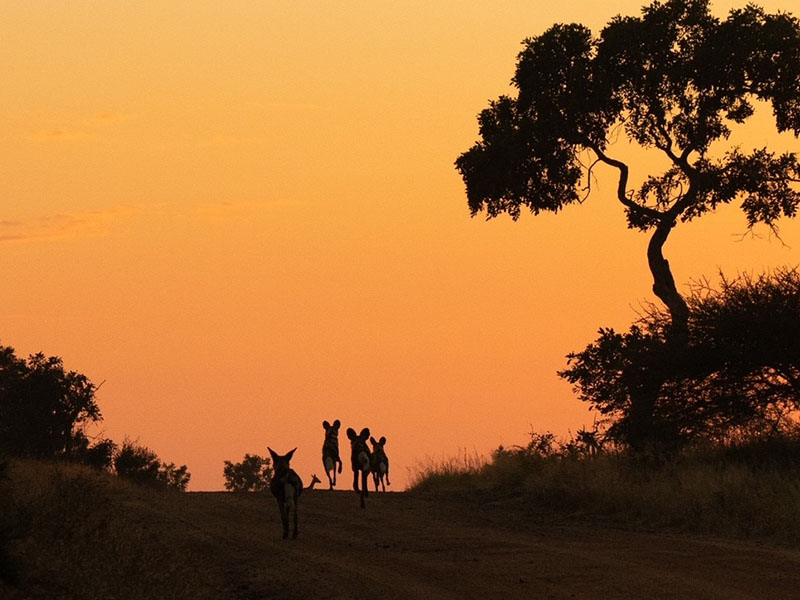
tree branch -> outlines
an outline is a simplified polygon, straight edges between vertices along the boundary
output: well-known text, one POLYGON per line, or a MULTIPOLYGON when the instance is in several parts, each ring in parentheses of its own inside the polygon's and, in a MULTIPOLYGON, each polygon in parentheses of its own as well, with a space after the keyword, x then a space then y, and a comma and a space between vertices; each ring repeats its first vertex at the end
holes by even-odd
POLYGON ((583 203, 588 198, 591 192, 591 181, 593 174, 593 169, 595 165, 602 161, 598 157, 587 169, 587 184, 585 188, 586 194, 578 202, 583 203))
POLYGON ((663 218, 663 213, 657 210, 635 203, 627 194, 627 182, 629 174, 629 169, 627 165, 621 161, 617 160, 606 155, 595 143, 589 146, 595 153, 600 161, 617 169, 620 173, 618 184, 617 193, 618 200, 626 207, 630 210, 644 214, 652 219, 659 220, 663 218))

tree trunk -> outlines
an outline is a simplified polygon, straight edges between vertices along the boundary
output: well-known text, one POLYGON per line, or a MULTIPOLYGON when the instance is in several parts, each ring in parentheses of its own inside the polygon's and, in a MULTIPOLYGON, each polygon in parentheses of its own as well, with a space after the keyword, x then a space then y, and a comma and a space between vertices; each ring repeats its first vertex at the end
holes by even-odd
POLYGON ((681 344, 688 343, 688 325, 689 309, 684 299, 678 291, 668 262, 663 255, 663 247, 671 230, 675 226, 675 221, 670 219, 663 219, 657 226, 649 242, 647 253, 649 267, 653 278, 653 292, 668 308, 672 319, 669 341, 681 344))

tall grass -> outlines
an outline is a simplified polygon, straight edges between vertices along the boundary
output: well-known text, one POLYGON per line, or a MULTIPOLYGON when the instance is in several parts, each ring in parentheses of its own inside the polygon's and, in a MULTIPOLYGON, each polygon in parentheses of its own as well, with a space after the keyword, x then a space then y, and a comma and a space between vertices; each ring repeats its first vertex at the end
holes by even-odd
POLYGON ((8 551, 12 559, 16 581, 4 588, 0 581, 0 595, 4 598, 105 598, 142 600, 168 598, 212 598, 213 583, 207 580, 208 575, 197 568, 198 557, 213 552, 196 540, 187 539, 185 531, 176 529, 174 536, 164 535, 170 528, 169 496, 182 496, 177 493, 140 487, 87 467, 76 465, 15 460, 10 462, 9 478, 13 486, 11 505, 13 524, 8 551))
POLYGON ((532 510, 552 511, 578 517, 587 517, 631 525, 765 540, 800 546, 800 440, 785 439, 732 447, 714 447, 696 448, 668 461, 643 460, 620 453, 605 452, 594 455, 574 451, 567 443, 555 448, 535 450, 532 444, 526 448, 498 449, 488 461, 465 461, 460 458, 419 465, 410 487, 411 491, 424 493, 481 491, 483 496, 517 496, 532 510))
POLYGON ((452 489, 461 489, 469 487, 478 480, 476 476, 484 470, 488 460, 480 456, 475 450, 471 453, 464 449, 455 456, 435 458, 428 456, 409 469, 409 488, 419 491, 448 491, 452 489))

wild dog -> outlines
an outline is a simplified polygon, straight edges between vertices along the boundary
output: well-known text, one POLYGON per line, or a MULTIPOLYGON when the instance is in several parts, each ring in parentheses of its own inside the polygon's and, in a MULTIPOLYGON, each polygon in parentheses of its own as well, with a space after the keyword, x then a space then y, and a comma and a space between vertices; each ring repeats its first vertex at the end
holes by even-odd
POLYGON ((340 458, 339 448, 338 434, 341 424, 337 418, 332 425, 327 421, 323 421, 323 426, 325 430, 325 437, 322 448, 322 460, 326 474, 329 480, 330 489, 332 490, 336 484, 336 466, 338 462, 338 471, 341 475, 342 469, 342 462, 340 458))
POLYGON ((305 488, 308 490, 313 490, 315 486, 317 483, 321 483, 321 480, 315 475, 317 474, 313 474, 312 477, 310 484, 305 488))
POLYGON ((385 485, 391 485, 389 479, 389 461, 384 449, 386 442, 386 438, 382 436, 378 442, 374 437, 370 437, 370 441, 373 447, 371 458, 371 470, 375 486, 376 493, 380 484, 385 493, 385 485))
POLYGON ((297 448, 281 456, 268 447, 272 460, 274 473, 270 483, 270 489, 277 501, 283 528, 283 539, 287 539, 289 530, 289 513, 293 512, 293 529, 292 538, 298 538, 298 501, 303 489, 303 482, 296 472, 290 468, 290 461, 297 448))
POLYGON ((351 464, 354 475, 353 484, 353 489, 360 494, 360 506, 365 509, 365 499, 368 495, 368 488, 367 483, 370 470, 370 460, 371 454, 367 445, 367 441, 370 435, 369 428, 364 428, 358 435, 353 428, 348 428, 346 432, 351 444, 351 464), (361 485, 359 491, 359 474, 361 477, 361 485))

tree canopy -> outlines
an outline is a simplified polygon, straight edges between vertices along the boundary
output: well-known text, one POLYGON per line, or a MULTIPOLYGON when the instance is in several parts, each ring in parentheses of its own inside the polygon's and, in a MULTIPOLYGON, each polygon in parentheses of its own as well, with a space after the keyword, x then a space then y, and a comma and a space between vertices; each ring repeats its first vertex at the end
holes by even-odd
POLYGON ((731 11, 725 20, 711 15, 708 0, 669 0, 644 7, 640 17, 614 17, 596 38, 583 24, 556 24, 542 34, 525 40, 512 81, 517 97, 501 96, 478 115, 480 139, 455 161, 466 185, 468 204, 473 216, 485 210, 488 219, 506 213, 516 220, 524 207, 535 214, 582 202, 591 192, 592 170, 599 162, 614 169, 618 176, 616 198, 623 206, 629 227, 651 233, 647 254, 655 294, 669 309, 673 333, 685 337, 689 310, 673 279, 662 249, 672 228, 680 221, 690 221, 737 199, 750 227, 760 222, 774 228, 779 218, 795 216, 800 200, 800 164, 794 152, 777 154, 765 148, 747 151, 731 146, 720 153, 713 143, 727 140, 733 127, 752 117, 756 101, 770 104, 777 130, 800 134, 800 23, 788 13, 769 14, 755 5, 731 11), (669 166, 662 173, 650 173, 637 189, 629 185, 630 166, 615 156, 611 142, 620 131, 637 144, 661 152, 669 166))
POLYGON ((73 457, 77 451, 86 449, 88 442, 85 435, 86 426, 102 419, 95 397, 96 386, 84 375, 73 371, 65 371, 61 357, 47 357, 41 353, 32 355, 27 359, 21 359, 16 356, 13 348, 0 346, 0 449, 12 455, 37 456, 45 457, 60 456, 73 457))
POLYGON ((223 474, 225 481, 225 488, 229 491, 263 491, 268 489, 272 478, 271 460, 269 456, 261 456, 254 454, 245 454, 244 459, 237 464, 230 461, 224 461, 223 474))

